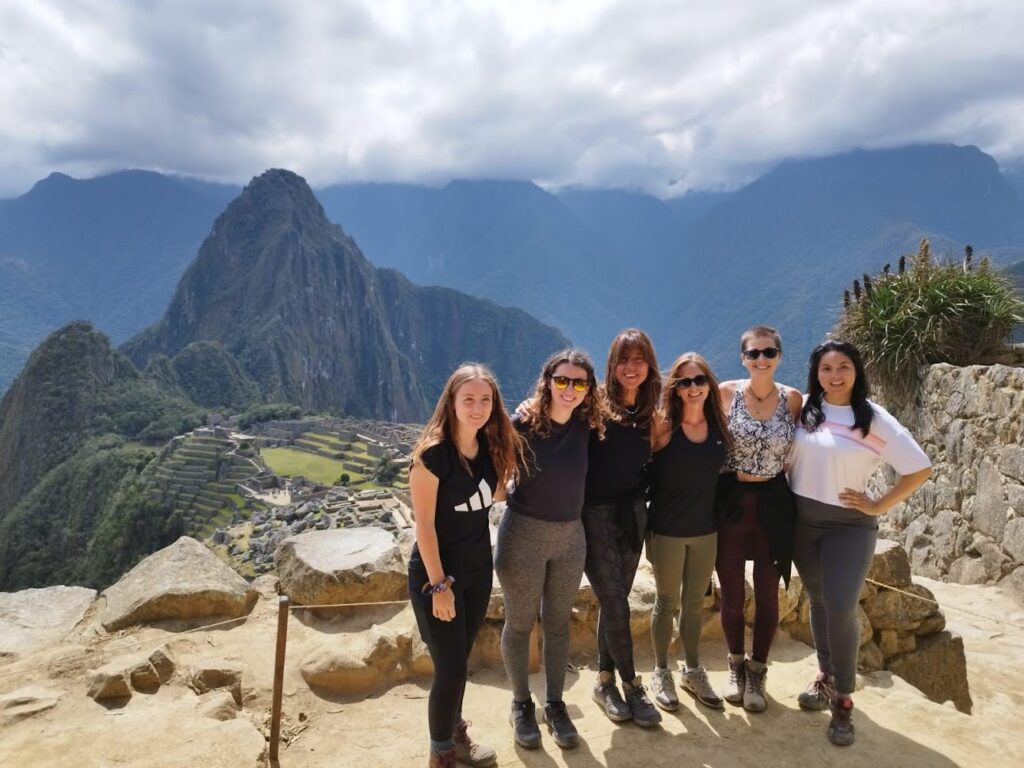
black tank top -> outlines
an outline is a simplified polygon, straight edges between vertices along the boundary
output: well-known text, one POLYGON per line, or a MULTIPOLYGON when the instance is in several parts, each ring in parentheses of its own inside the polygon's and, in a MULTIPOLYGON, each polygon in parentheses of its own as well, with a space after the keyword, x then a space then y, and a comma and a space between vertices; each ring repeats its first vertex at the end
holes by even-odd
POLYGON ((689 440, 680 426, 674 430, 667 445, 653 454, 651 482, 650 529, 656 534, 680 537, 690 537, 707 535, 717 530, 717 520, 714 509, 715 493, 719 472, 727 457, 727 451, 713 425, 708 422, 708 438, 700 444, 689 440))
POLYGON ((585 490, 585 505, 612 504, 626 498, 638 499, 641 495, 644 467, 652 456, 648 430, 639 428, 630 422, 620 423, 607 419, 605 440, 598 440, 596 431, 590 434, 588 466, 585 490))

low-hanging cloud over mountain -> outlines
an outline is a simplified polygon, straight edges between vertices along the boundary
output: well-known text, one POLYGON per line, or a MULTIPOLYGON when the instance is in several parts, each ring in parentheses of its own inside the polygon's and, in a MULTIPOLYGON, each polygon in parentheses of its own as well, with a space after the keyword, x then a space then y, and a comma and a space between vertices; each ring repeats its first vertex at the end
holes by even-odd
POLYGON ((54 169, 82 176, 122 167, 141 167, 240 182, 269 166, 291 167, 315 184, 356 180, 441 181, 457 177, 529 178, 544 183, 643 188, 658 195, 743 182, 783 158, 923 142, 973 143, 1007 163, 1024 156, 1024 5, 1014 0, 863 0, 859 2, 792 0, 681 3, 650 0, 459 2, 204 0, 133 2, 126 0, 11 0, 0 4, 0 197, 17 194, 54 169))

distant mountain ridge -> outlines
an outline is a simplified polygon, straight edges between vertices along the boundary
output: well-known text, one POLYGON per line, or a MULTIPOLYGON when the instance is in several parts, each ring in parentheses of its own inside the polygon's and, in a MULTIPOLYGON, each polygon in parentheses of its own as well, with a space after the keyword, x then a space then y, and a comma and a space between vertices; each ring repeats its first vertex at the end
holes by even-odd
MULTIPOLYGON (((664 362, 690 347, 705 353, 724 377, 742 375, 735 349, 737 335, 753 321, 777 324, 787 343, 782 372, 790 383, 802 384, 805 354, 832 324, 844 285, 916 248, 921 237, 929 237, 935 253, 958 256, 967 242, 1002 265, 1024 259, 1024 174, 1019 167, 1000 172, 993 159, 973 147, 925 146, 869 151, 785 163, 748 186, 733 192, 695 192, 666 202, 634 191, 574 189, 548 192, 527 181, 457 181, 438 188, 398 184, 333 185, 316 192, 330 220, 341 225, 375 266, 398 269, 415 284, 446 286, 526 310, 602 359, 612 334, 627 324, 650 330, 664 362)), ((0 202, 0 383, 0 392, 20 368, 33 345, 54 327, 74 317, 90 318, 117 343, 159 317, 189 259, 157 258, 162 253, 194 253, 222 206, 206 205, 211 196, 227 203, 229 188, 135 172, 81 182, 53 176, 23 198, 0 202), (144 215, 119 213, 130 199, 146 197, 135 185, 163 190, 181 201, 158 206, 160 232, 143 233, 144 215), (25 197, 35 197, 41 210, 21 223, 19 239, 11 240, 12 207, 26 206, 25 197), (84 263, 104 280, 80 281, 58 264, 72 262, 88 243, 84 263), (102 227, 64 224, 91 207, 101 209, 80 219, 107 222, 102 227), (184 225, 196 204, 205 212, 205 224, 184 225), (86 303, 76 282, 92 285, 86 303), (105 197, 89 189, 122 189, 105 197), (52 265, 53 279, 39 279, 52 265), (102 266, 108 257, 118 269, 102 266)))
POLYGON ((511 310, 449 290, 418 288, 396 272, 376 270, 362 255, 354 240, 327 220, 312 191, 300 177, 288 171, 271 170, 255 178, 218 219, 180 283, 163 320, 126 343, 122 348, 141 369, 157 354, 172 358, 194 341, 219 341, 269 398, 319 410, 336 408, 352 414, 402 421, 423 420, 451 368, 463 359, 490 361, 509 392, 524 392, 544 356, 569 342, 562 335, 518 310, 511 310))

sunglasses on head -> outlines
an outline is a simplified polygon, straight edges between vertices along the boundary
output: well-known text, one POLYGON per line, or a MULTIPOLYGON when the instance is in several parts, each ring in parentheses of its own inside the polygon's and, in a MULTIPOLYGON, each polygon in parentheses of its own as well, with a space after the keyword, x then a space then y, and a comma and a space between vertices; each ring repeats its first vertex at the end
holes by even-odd
POLYGON ((677 387, 687 389, 693 386, 704 386, 708 384, 708 377, 702 373, 691 378, 689 377, 684 377, 678 380, 677 387))
POLYGON ((757 349, 755 348, 743 350, 743 355, 750 360, 757 360, 762 354, 767 359, 774 359, 779 353, 778 347, 770 347, 763 349, 757 349))
POLYGON ((584 378, 572 378, 564 376, 553 376, 551 380, 557 390, 565 390, 571 384, 573 389, 578 392, 584 392, 590 387, 589 380, 584 378))

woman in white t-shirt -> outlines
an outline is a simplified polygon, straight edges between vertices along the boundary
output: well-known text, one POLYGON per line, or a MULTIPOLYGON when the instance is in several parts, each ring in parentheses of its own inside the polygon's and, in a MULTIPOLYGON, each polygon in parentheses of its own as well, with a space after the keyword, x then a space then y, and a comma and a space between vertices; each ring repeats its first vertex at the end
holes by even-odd
POLYGON ((855 345, 840 341, 829 341, 815 348, 810 357, 807 392, 789 462, 790 486, 796 498, 798 517, 795 531, 793 559, 810 598, 811 626, 817 652, 820 673, 799 698, 800 707, 816 711, 831 706, 832 718, 826 734, 832 743, 843 747, 855 741, 851 715, 859 641, 858 603, 860 592, 873 557, 878 525, 877 517, 912 494, 931 474, 931 461, 909 433, 889 412, 867 399, 869 388, 861 356, 855 345), (865 490, 870 477, 884 461, 901 476, 896 484, 875 500, 865 490))

